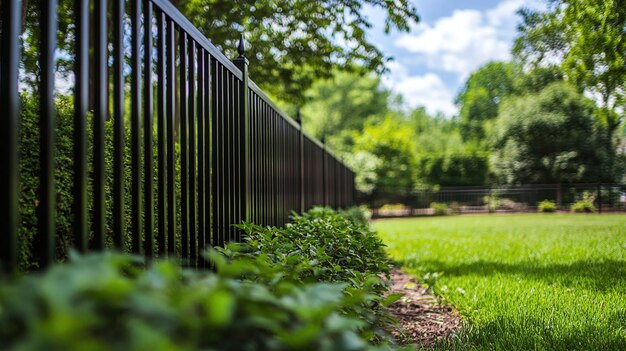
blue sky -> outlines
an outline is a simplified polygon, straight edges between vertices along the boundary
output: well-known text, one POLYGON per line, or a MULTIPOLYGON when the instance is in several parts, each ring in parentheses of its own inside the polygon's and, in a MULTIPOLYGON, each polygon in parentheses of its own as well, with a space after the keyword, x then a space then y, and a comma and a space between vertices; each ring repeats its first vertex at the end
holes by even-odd
POLYGON ((410 33, 402 33, 394 31, 386 35, 383 30, 384 14, 381 10, 369 9, 367 15, 374 25, 369 33, 370 39, 385 53, 395 59, 387 65, 391 72, 383 77, 384 84, 392 90, 404 96, 406 104, 412 107, 423 106, 431 113, 443 113, 450 116, 458 112, 453 100, 470 73, 488 61, 509 59, 511 47, 516 36, 516 29, 520 19, 516 12, 521 7, 537 8, 543 5, 541 0, 412 0, 421 18, 421 22, 413 26, 410 33))

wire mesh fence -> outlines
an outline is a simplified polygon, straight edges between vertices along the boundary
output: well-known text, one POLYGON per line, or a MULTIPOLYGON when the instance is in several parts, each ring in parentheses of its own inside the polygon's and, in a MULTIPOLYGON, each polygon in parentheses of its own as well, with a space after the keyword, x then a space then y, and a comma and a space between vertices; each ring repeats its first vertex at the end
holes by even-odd
POLYGON ((508 213, 537 212, 539 203, 543 201, 549 201, 554 203, 557 211, 572 211, 572 207, 579 201, 589 201, 593 206, 589 211, 598 213, 617 212, 626 212, 626 184, 597 184, 532 184, 497 186, 473 186, 441 187, 419 192, 408 199, 411 206, 389 204, 373 210, 373 215, 377 217, 431 215, 436 214, 438 208, 444 208, 447 213, 465 214, 470 213, 508 213))

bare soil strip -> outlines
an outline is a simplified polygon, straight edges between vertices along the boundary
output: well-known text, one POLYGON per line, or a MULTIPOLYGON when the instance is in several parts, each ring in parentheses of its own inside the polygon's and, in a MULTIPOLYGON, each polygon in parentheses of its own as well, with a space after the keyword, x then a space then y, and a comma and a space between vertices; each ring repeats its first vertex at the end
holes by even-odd
POLYGON ((449 338, 461 328, 461 319, 458 313, 449 306, 440 304, 434 296, 407 274, 400 269, 394 268, 391 272, 390 279, 392 283, 389 293, 404 293, 403 297, 390 306, 390 310, 401 326, 391 333, 403 344, 415 344, 422 347, 428 347, 449 338))

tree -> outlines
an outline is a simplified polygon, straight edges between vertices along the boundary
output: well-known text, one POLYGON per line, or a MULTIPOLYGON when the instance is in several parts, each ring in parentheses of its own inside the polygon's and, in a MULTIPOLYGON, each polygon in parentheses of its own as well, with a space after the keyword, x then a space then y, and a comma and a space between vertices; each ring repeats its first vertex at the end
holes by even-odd
POLYGON ((497 118, 498 112, 498 107, 503 98, 508 95, 513 91, 513 79, 515 67, 512 63, 500 62, 492 62, 483 66, 469 76, 464 87, 457 97, 456 101, 460 108, 460 116, 461 130, 464 140, 480 140, 485 138, 485 131, 484 122, 497 118))
POLYGON ((373 6, 386 12, 385 28, 387 32, 394 28, 403 31, 408 31, 411 25, 419 20, 415 7, 407 0, 390 1, 368 0, 322 0, 318 1, 302 0, 277 1, 271 0, 245 1, 214 0, 171 0, 216 46, 223 50, 228 57, 234 57, 239 33, 244 32, 249 45, 250 75, 260 85, 278 98, 299 104, 303 102, 305 91, 319 78, 330 78, 335 69, 383 72, 385 63, 389 58, 367 38, 366 30, 373 25, 364 13, 365 7, 373 6))
POLYGON ((354 132, 361 131, 365 123, 369 119, 381 121, 389 111, 389 100, 391 93, 381 85, 380 78, 372 76, 362 76, 338 71, 333 78, 316 82, 306 94, 307 103, 303 106, 301 113, 305 130, 310 133, 318 139, 325 138, 334 150, 341 151, 347 151, 352 148, 352 136, 354 132))
POLYGON ((415 175, 415 160, 413 150, 413 132, 408 124, 389 114, 380 124, 367 123, 362 132, 355 136, 354 153, 370 159, 366 162, 371 165, 372 169, 364 170, 370 172, 369 184, 363 184, 369 186, 371 197, 381 201, 398 200, 402 201, 413 191, 415 175))
POLYGON ((509 100, 502 105, 496 125, 494 142, 493 169, 504 183, 555 183, 559 185, 558 202, 561 198, 560 184, 596 178, 601 161, 598 151, 595 135, 593 111, 594 107, 593 102, 584 97, 571 86, 563 82, 558 82, 552 84, 537 94, 532 94, 509 100))
MULTIPOLYGON (((567 78, 576 84, 579 88, 596 96, 601 109, 598 114, 608 133, 610 144, 624 117, 623 109, 626 105, 626 30, 626 0, 609 0, 605 1, 585 0, 552 0, 546 12, 525 10, 521 12, 523 23, 520 27, 520 36, 516 41, 514 53, 527 64, 537 66, 556 61, 561 64, 567 78)), ((611 150, 613 145, 607 145, 611 150)))
POLYGON ((476 152, 474 153, 439 153, 422 155, 418 161, 418 175, 421 180, 428 184, 434 184, 442 186, 466 186, 483 185, 487 182, 489 171, 489 161, 488 154, 476 152))
POLYGON ((539 92, 549 85, 555 82, 563 81, 565 77, 560 67, 555 65, 551 65, 544 67, 540 66, 531 68, 528 72, 517 76, 514 81, 514 93, 518 95, 531 94, 539 92))

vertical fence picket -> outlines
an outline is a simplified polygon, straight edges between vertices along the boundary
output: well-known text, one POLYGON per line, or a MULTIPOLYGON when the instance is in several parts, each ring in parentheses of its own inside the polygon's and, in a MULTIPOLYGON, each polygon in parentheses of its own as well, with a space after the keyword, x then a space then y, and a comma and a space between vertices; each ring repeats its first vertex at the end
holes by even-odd
POLYGON ((167 240, 166 231, 166 188, 167 182, 166 155, 166 135, 168 134, 166 128, 166 110, 167 106, 166 87, 166 24, 165 15, 160 9, 157 13, 157 75, 158 79, 157 90, 157 151, 158 156, 157 163, 157 175, 158 179, 157 184, 157 218, 158 222, 157 227, 157 251, 160 258, 164 256, 167 251, 166 244, 167 240))
MULTIPOLYGON (((125 62, 124 47, 124 24, 125 0, 113 0, 113 16, 112 20, 113 26, 112 30, 113 34, 113 90, 114 148, 113 171, 113 243, 116 248, 122 250, 125 245, 124 231, 125 233, 124 176, 125 133, 124 108, 125 101, 124 90, 125 85, 124 76, 124 66, 125 62)), ((83 11, 88 11, 88 2, 81 0, 77 1, 83 11)), ((86 39, 88 27, 86 26, 78 30, 86 39)), ((86 74, 82 79, 87 79, 86 74)), ((81 83, 85 85, 86 81, 81 83)))
POLYGON ((183 264, 188 264, 189 254, 189 175, 188 171, 189 167, 188 153, 189 133, 187 110, 188 106, 188 88, 187 65, 188 42, 187 35, 181 27, 179 34, 179 47, 180 51, 179 62, 179 67, 180 71, 179 76, 180 122, 181 126, 180 135, 181 133, 180 141, 181 159, 180 157, 181 199, 181 252, 183 264))
POLYGON ((166 137, 167 169, 167 252, 169 257, 176 257, 176 225, 177 221, 176 216, 176 178, 175 174, 176 166, 175 143, 176 129, 175 115, 176 93, 176 84, 175 61, 176 54, 175 35, 175 27, 173 21, 168 18, 166 22, 166 28, 167 32, 166 39, 166 112, 166 123, 167 135, 166 137))
POLYGON ((104 154, 105 142, 105 121, 108 117, 108 103, 107 88, 108 65, 107 42, 108 33, 107 28, 107 0, 96 0, 94 6, 94 97, 95 101, 93 121, 93 201, 93 232, 92 247, 96 250, 100 250, 104 249, 105 243, 105 200, 104 196, 105 180, 105 158, 104 154))
POLYGON ((211 170, 210 174, 211 180, 211 215, 212 221, 211 229, 212 233, 211 240, 211 246, 219 246, 219 231, 220 215, 219 210, 220 204, 218 175, 219 151, 218 134, 217 111, 217 107, 219 103, 217 99, 219 82, 217 80, 218 73, 216 61, 211 60, 209 67, 211 73, 210 94, 212 102, 211 109, 211 116, 210 120, 211 126, 211 150, 210 154, 211 164, 211 170))
POLYGON ((141 210, 142 199, 141 192, 141 159, 141 61, 140 50, 141 0, 133 0, 131 4, 131 93, 131 162, 133 166, 131 172, 131 252, 137 254, 141 253, 142 215, 141 210))
POLYGON ((153 17, 151 0, 144 0, 143 8, 144 38, 144 87, 143 91, 144 105, 144 127, 144 209, 144 244, 145 256, 148 260, 153 258, 154 252, 154 221, 153 156, 153 88, 152 39, 152 21, 153 17))
MULTIPOLYGON (((203 96, 204 100, 204 139, 204 165, 205 169, 204 178, 205 183, 204 212, 205 223, 204 226, 204 237, 200 249, 205 252, 212 239, 212 224, 213 220, 211 216, 212 210, 211 199, 213 195, 212 191, 211 176, 211 155, 212 151, 211 146, 211 121, 212 105, 211 92, 211 63, 212 59, 208 52, 204 52, 204 92, 203 96)), ((201 262, 203 267, 208 267, 208 263, 204 258, 201 262)))
MULTIPOLYGON (((205 86, 204 82, 205 76, 205 58, 204 51, 198 47, 197 54, 197 116, 197 158, 198 176, 197 180, 198 186, 198 210, 197 214, 198 226, 197 235, 198 251, 201 255, 204 249, 205 235, 205 153, 205 105, 205 86)), ((202 262, 197 263, 202 267, 202 262)), ((202 261, 201 256, 199 261, 202 261)))
POLYGON ((40 36, 40 53, 39 60, 41 72, 39 91, 41 95, 39 105, 40 158, 39 163, 40 167, 38 199, 38 230, 33 245, 36 251, 36 256, 40 267, 46 267, 54 261, 55 255, 55 234, 56 230, 55 215, 56 209, 54 175, 54 165, 55 143, 54 136, 56 125, 56 120, 54 94, 54 75, 55 67, 54 52, 56 48, 57 6, 57 1, 50 0, 42 3, 39 7, 42 30, 40 36))
POLYGON ((13 0, 3 0, 0 10, 2 18, 2 36, 0 40, 0 91, 0 152, 3 156, 3 167, 0 167, 0 192, 4 195, 0 196, 0 220, 3 224, 5 232, 0 237, 0 273, 5 272, 11 273, 17 271, 18 265, 18 189, 18 148, 17 141, 20 101, 18 86, 18 81, 20 53, 21 11, 21 1, 13 0))
POLYGON ((232 169, 233 159, 232 138, 231 133, 233 129, 232 125, 233 119, 231 115, 232 107, 231 101, 232 95, 231 90, 232 82, 232 78, 227 70, 222 66, 223 74, 223 78, 222 82, 223 86, 223 127, 224 147, 223 151, 224 163, 224 186, 225 192, 224 196, 225 206, 225 221, 224 225, 225 239, 226 244, 231 238, 231 226, 233 215, 233 192, 232 169))
POLYGON ((197 119, 196 112, 196 78, 196 65, 195 42, 189 37, 188 50, 188 105, 188 141, 187 149, 188 151, 188 171, 189 205, 189 263, 191 267, 196 267, 197 261, 196 214, 196 159, 195 155, 196 145, 196 123, 197 119))
MULTIPOLYGON (((89 43, 89 3, 81 0, 74 1, 76 51, 74 73, 75 77, 73 135, 74 173, 73 202, 73 225, 75 248, 80 252, 86 252, 88 244, 87 180, 87 125, 88 93, 89 43)), ((118 78, 117 64, 119 66, 118 54, 120 47, 117 40, 119 34, 117 26, 119 16, 117 6, 114 10, 115 34, 114 32, 116 54, 115 63, 115 77, 118 78)), ((121 144, 123 139, 119 138, 117 124, 119 104, 116 108, 116 147, 121 144)), ((115 211, 113 216, 117 223, 122 220, 122 213, 115 211)), ((118 84, 117 78, 113 83, 118 84)), ((116 205, 120 204, 116 201, 116 205)))

